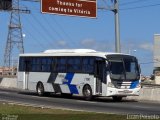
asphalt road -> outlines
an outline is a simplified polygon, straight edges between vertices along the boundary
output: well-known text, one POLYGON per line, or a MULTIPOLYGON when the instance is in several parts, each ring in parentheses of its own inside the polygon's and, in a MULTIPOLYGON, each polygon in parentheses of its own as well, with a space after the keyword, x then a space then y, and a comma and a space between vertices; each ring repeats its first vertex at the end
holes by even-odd
POLYGON ((36 93, 26 91, 22 91, 7 89, 0 88, 0 101, 12 102, 12 103, 29 105, 34 106, 51 108, 70 109, 75 110, 97 112, 107 113, 124 114, 134 114, 153 115, 160 115, 160 103, 139 102, 138 101, 128 100, 124 100, 121 102, 113 102, 112 99, 108 98, 98 98, 92 101, 84 101, 82 97, 74 96, 71 98, 66 98, 62 97, 59 95, 55 95, 53 94, 48 96, 40 97, 35 94, 36 93))

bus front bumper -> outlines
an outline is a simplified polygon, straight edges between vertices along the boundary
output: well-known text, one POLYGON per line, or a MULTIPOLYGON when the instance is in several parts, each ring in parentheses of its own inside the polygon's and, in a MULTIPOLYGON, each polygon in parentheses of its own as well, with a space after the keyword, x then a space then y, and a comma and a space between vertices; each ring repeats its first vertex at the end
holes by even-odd
POLYGON ((130 89, 124 89, 110 88, 108 86, 107 95, 108 96, 139 96, 140 92, 140 88, 130 89))

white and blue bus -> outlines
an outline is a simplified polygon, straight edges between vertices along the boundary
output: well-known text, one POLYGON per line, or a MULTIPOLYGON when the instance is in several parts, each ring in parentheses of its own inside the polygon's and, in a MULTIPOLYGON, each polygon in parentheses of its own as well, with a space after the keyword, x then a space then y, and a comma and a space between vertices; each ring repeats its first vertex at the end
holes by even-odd
POLYGON ((94 97, 99 96, 105 96, 112 97, 113 100, 120 101, 123 97, 130 96, 138 96, 141 88, 140 83, 141 83, 140 76, 140 69, 136 57, 130 55, 118 53, 114 53, 100 52, 94 50, 86 49, 64 49, 60 50, 47 50, 42 53, 20 54, 19 58, 18 75, 18 88, 25 89, 35 91, 38 95, 42 95, 46 92, 60 93, 64 95, 72 95, 74 94, 84 96, 86 100, 90 100, 94 97))

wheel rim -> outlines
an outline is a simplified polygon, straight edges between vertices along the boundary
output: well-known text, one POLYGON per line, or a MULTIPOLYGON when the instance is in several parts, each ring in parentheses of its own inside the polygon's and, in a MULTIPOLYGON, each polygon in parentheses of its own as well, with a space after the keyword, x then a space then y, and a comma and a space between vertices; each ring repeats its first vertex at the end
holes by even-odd
POLYGON ((38 89, 38 94, 42 94, 43 92, 43 85, 41 84, 39 84, 38 89))
POLYGON ((91 92, 89 87, 87 86, 86 85, 84 92, 85 96, 88 97, 91 95, 91 92))

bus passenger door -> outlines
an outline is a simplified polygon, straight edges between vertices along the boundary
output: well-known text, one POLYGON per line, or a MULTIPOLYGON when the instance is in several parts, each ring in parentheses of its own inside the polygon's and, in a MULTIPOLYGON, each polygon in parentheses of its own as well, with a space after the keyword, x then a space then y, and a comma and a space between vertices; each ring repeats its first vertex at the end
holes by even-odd
POLYGON ((26 90, 28 89, 29 77, 29 71, 30 65, 30 61, 25 61, 25 68, 23 82, 23 89, 27 89, 26 90))
POLYGON ((102 94, 102 80, 103 82, 105 77, 104 76, 105 62, 101 60, 97 60, 96 63, 95 76, 96 74, 96 93, 102 94))

